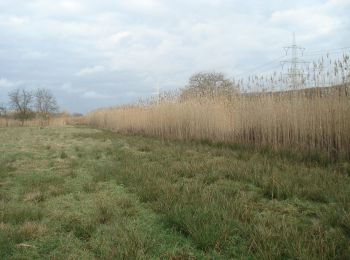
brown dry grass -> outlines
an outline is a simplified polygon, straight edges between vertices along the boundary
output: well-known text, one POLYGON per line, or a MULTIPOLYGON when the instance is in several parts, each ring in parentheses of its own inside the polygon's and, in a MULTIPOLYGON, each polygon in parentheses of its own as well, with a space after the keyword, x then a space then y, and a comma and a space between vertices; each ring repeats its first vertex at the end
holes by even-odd
POLYGON ((233 143, 248 144, 259 148, 268 147, 275 149, 291 149, 311 154, 318 153, 327 155, 330 159, 350 158, 350 88, 348 84, 340 87, 326 88, 316 88, 307 90, 246 94, 237 95, 229 98, 199 99, 181 100, 177 98, 167 99, 157 104, 141 105, 105 109, 101 109, 91 113, 86 117, 87 123, 93 126, 124 133, 141 134, 166 138, 182 139, 186 140, 195 139, 233 143))
MULTIPOLYGON (((56 117, 58 118, 53 118, 48 122, 43 122, 42 120, 38 119, 27 120, 24 122, 24 126, 38 126, 47 125, 47 124, 51 126, 62 126, 67 124, 68 118, 69 117, 56 117)), ((21 126, 21 122, 18 120, 13 119, 9 118, 9 119, 4 118, 0 118, 0 127, 16 127, 21 126)))

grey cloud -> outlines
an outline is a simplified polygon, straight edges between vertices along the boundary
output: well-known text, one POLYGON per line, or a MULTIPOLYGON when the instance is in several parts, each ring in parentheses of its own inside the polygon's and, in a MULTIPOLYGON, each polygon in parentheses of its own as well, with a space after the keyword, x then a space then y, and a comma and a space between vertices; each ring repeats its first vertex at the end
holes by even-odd
POLYGON ((52 89, 57 96, 62 107, 69 110, 85 112, 98 107, 130 102, 152 94, 156 85, 160 84, 164 90, 182 87, 192 73, 202 70, 213 70, 222 71, 232 76, 249 71, 250 68, 282 55, 282 47, 290 43, 292 32, 296 30, 298 42, 308 49, 324 49, 337 48, 350 45, 349 14, 350 8, 347 0, 280 1, 276 0, 261 1, 255 0, 240 1, 234 0, 198 0, 194 1, 180 0, 167 1, 153 0, 132 0, 126 1, 98 0, 0 0, 0 79, 0 99, 6 99, 7 91, 17 85, 7 82, 21 82, 21 86, 33 89, 37 87, 46 87, 52 89))

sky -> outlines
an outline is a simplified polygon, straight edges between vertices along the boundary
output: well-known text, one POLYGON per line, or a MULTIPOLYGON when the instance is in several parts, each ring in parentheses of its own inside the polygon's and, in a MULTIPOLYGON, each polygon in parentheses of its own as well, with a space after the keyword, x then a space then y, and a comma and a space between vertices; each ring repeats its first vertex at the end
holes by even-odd
POLYGON ((293 31, 296 35, 297 43, 305 48, 305 53, 312 51, 336 49, 350 46, 350 0, 263 0, 247 0, 243 1, 231 0, 89 0, 0 0, 0 103, 7 103, 9 91, 18 88, 32 90, 39 88, 47 88, 53 92, 62 110, 85 113, 97 108, 124 104, 155 95, 158 86, 163 90, 179 89, 185 86, 189 77, 196 72, 209 71, 223 72, 230 78, 245 75, 261 65, 284 55, 283 47, 291 44, 293 31))

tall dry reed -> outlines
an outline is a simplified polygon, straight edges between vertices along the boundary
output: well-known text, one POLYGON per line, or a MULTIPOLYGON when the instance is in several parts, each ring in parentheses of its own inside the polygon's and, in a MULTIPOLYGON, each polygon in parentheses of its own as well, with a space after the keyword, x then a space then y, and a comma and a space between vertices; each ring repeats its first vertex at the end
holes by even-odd
POLYGON ((296 85, 291 84, 296 79, 284 76, 282 72, 269 75, 252 76, 234 82, 241 91, 224 97, 183 98, 181 93, 160 96, 158 100, 135 105, 116 108, 102 109, 90 113, 86 118, 88 124, 98 127, 120 132, 180 139, 205 139, 224 142, 247 144, 259 147, 270 147, 274 149, 292 149, 308 153, 323 153, 334 159, 342 157, 350 159, 350 55, 342 54, 337 57, 327 56, 311 63, 301 71, 296 85))
POLYGON ((172 100, 164 101, 157 104, 145 105, 138 105, 98 110, 87 115, 86 120, 89 125, 119 132, 188 140, 193 139, 206 139, 215 141, 253 145, 257 147, 270 147, 274 149, 292 149, 310 153, 319 152, 327 154, 330 158, 350 158, 350 88, 348 84, 336 87, 326 88, 317 88, 293 91, 245 94, 237 94, 229 99, 223 98, 208 99, 172 100))

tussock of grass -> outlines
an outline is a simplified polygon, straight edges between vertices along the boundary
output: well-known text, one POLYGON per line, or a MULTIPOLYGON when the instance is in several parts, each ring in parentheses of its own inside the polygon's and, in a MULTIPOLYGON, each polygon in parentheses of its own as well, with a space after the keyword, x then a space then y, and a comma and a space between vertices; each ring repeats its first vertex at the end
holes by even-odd
POLYGON ((1 204, 0 205, 1 212, 0 215, 0 222, 5 223, 17 224, 21 224, 27 221, 34 221, 41 220, 43 216, 43 210, 38 206, 34 204, 26 203, 14 203, 9 205, 1 204))
POLYGON ((64 151, 63 150, 60 154, 60 158, 63 159, 64 159, 68 158, 68 156, 66 152, 64 151))
POLYGON ((0 172, 1 176, 0 197, 0 259, 97 259, 329 259, 347 259, 350 255, 350 180, 347 161, 335 163, 316 160, 306 160, 291 153, 278 154, 268 149, 260 152, 242 146, 196 141, 188 142, 170 141, 134 136, 124 136, 92 129, 67 127, 46 129, 26 128, 0 129, 0 172), (62 160, 57 154, 64 150, 68 156, 62 160), (32 145, 33 139, 41 141, 39 146, 32 145), (23 138, 15 138, 20 133, 23 138))
POLYGON ((109 163, 106 168, 106 163, 102 164, 96 164, 94 167, 95 175, 94 173, 93 180, 95 182, 105 182, 110 180, 114 178, 118 173, 118 172, 120 169, 119 165, 116 163, 113 164, 109 163))
POLYGON ((30 192, 25 194, 23 200, 25 202, 40 202, 44 200, 44 195, 39 191, 35 192, 30 192))

